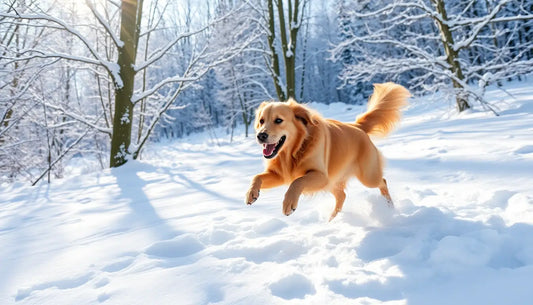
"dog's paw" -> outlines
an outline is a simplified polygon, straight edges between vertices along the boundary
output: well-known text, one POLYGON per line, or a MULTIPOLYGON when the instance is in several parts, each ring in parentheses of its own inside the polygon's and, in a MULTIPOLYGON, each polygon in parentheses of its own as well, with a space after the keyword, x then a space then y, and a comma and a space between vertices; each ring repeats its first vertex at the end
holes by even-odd
POLYGON ((297 209, 292 209, 292 208, 288 210, 288 211, 284 209, 283 213, 285 216, 289 216, 297 209))
POLYGON ((289 194, 286 194, 285 199, 283 203, 283 214, 287 216, 291 215, 296 209, 298 204, 298 197, 292 198, 294 196, 290 196, 289 194))
POLYGON ((255 202, 258 198, 260 193, 258 188, 250 187, 246 195, 245 202, 246 204, 250 205, 255 202))
POLYGON ((337 215, 340 211, 340 209, 335 209, 331 214, 329 220, 327 221, 331 222, 337 215))

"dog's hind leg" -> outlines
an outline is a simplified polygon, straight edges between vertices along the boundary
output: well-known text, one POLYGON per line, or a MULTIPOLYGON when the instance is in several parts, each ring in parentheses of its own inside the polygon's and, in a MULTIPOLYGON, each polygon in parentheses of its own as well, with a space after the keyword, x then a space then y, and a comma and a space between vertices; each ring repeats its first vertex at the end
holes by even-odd
POLYGON ((338 183, 331 192, 334 196, 336 200, 335 208, 334 209, 329 219, 329 221, 333 220, 336 216, 342 209, 346 196, 344 189, 345 189, 345 182, 341 182, 343 183, 338 183))
POLYGON ((388 189, 386 179, 383 178, 382 181, 379 186, 379 189, 381 193, 386 199, 389 206, 389 207, 393 208, 394 206, 393 202, 388 189))

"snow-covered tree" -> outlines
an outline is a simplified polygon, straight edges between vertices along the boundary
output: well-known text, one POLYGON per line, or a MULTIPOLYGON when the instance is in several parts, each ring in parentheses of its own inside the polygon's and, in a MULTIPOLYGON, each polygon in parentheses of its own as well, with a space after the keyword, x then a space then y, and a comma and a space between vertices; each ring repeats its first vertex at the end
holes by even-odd
POLYGON ((296 86, 296 58, 298 50, 298 38, 306 10, 305 7, 308 3, 308 0, 267 0, 266 9, 262 8, 264 19, 266 21, 265 28, 270 53, 268 59, 272 78, 276 91, 279 100, 286 100, 289 98, 297 99, 296 86))
MULTIPOLYGON (((109 165, 118 167, 130 158, 137 157, 160 120, 170 111, 186 107, 186 103, 180 103, 178 97, 188 88, 195 84, 215 66, 228 60, 242 49, 239 44, 232 44, 225 48, 213 49, 208 47, 210 28, 215 24, 229 17, 232 12, 185 26, 167 15, 177 11, 178 4, 172 1, 102 1, 69 2, 80 14, 74 18, 67 18, 68 5, 58 7, 56 2, 40 2, 38 6, 32 1, 20 0, 7 2, 0 13, 2 37, 15 37, 2 42, 2 72, 12 78, 5 82, 2 90, 13 89, 2 106, 2 148, 9 147, 17 139, 7 137, 8 130, 13 130, 16 122, 38 106, 44 106, 43 113, 37 122, 48 130, 52 121, 54 126, 58 124, 51 116, 69 119, 63 125, 76 120, 77 135, 87 137, 89 130, 109 135, 110 143, 109 165), (44 89, 53 88, 51 84, 61 78, 55 75, 46 86, 44 77, 59 66, 66 67, 64 79, 69 80, 63 85, 71 86, 75 80, 83 83, 83 88, 76 91, 76 95, 84 94, 79 101, 83 106, 72 110, 73 88, 67 90, 69 102, 41 95, 44 90, 37 88, 31 99, 36 105, 28 104, 28 110, 13 106, 20 101, 16 92, 29 95, 37 79, 42 82, 44 89), (57 41, 71 41, 69 49, 57 41), (24 44, 19 43, 18 37, 23 37, 20 31, 24 31, 24 44), (24 75, 16 77, 19 71, 32 71, 24 75), (47 10, 43 9, 44 4, 50 4, 47 10), (146 4, 150 8, 146 11, 142 10, 146 4), (15 114, 15 108, 23 111, 15 114), (56 39, 44 39, 52 36, 56 39)), ((24 132, 31 132, 34 127, 24 127, 24 132)), ((74 138, 70 143, 80 143, 74 138)), ((49 160, 48 164, 57 163, 49 160)))
MULTIPOLYGON (((221 22, 215 26, 213 38, 225 37, 224 41, 219 39, 212 43, 212 47, 225 47, 238 41, 245 42, 243 50, 240 54, 225 62, 215 68, 217 80, 219 84, 217 95, 219 102, 223 107, 223 116, 225 120, 225 124, 231 131, 232 136, 236 122, 243 122, 245 130, 245 136, 249 135, 249 128, 254 118, 255 109, 263 100, 273 99, 269 82, 270 75, 264 60, 265 53, 264 48, 266 46, 260 24, 257 20, 261 19, 258 11, 249 6, 243 6, 235 13, 233 18, 221 22)), ((219 1, 218 14, 223 14, 230 10, 234 9, 234 4, 229 1, 219 1)))
POLYGON ((333 53, 337 61, 342 61, 347 51, 356 59, 354 63, 346 65, 341 76, 345 82, 371 81, 385 76, 389 79, 409 84, 412 90, 435 91, 451 88, 459 111, 470 108, 472 102, 477 101, 489 108, 491 107, 483 101, 482 92, 478 86, 482 88, 489 82, 533 71, 531 59, 527 57, 532 51, 532 40, 517 36, 531 37, 531 28, 533 16, 531 9, 531 1, 485 1, 485 5, 481 5, 479 1, 467 0, 444 1, 440 0, 399 0, 391 3, 387 1, 366 1, 354 3, 351 10, 345 11, 351 24, 357 25, 355 32, 353 27, 346 27, 346 39, 335 46, 333 53))
MULTIPOLYGON (((0 59, 1 91, 0 107, 2 122, 0 129, 0 176, 2 180, 9 180, 21 177, 34 181, 41 177, 53 175, 60 178, 63 174, 63 157, 68 153, 80 153, 88 147, 83 140, 97 137, 92 129, 85 124, 66 115, 57 109, 69 109, 74 115, 81 106, 80 99, 79 81, 84 72, 67 61, 59 62, 57 58, 49 57, 46 48, 39 53, 34 52, 38 45, 56 45, 59 54, 71 52, 77 47, 72 39, 62 37, 61 31, 34 26, 31 20, 26 19, 14 20, 3 16, 3 21, 0 25, 2 52, 0 59), (32 52, 36 53, 33 58, 27 55, 32 52), (60 46, 55 41, 63 41, 60 46), (55 107, 49 107, 50 102, 55 107)), ((6 3, 4 14, 47 14, 53 9, 48 3, 20 0, 6 3)), ((63 12, 65 18, 70 20, 79 17, 71 5, 66 5, 63 12)), ((90 109, 86 109, 87 122, 92 121, 90 109)))

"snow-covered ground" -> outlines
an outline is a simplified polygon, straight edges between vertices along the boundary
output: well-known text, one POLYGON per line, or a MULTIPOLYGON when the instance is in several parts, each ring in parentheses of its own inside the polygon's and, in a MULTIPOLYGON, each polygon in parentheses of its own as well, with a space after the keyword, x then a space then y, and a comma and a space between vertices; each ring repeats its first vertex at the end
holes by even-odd
MULTIPOLYGON (((507 84, 506 92, 496 89, 489 90, 489 98, 500 108, 501 116, 473 111, 457 115, 442 101, 415 100, 406 112, 400 128, 390 138, 375 141, 388 160, 386 174, 396 210, 389 209, 376 189, 367 189, 354 180, 349 184, 344 209, 330 224, 327 220, 334 204, 333 196, 324 194, 301 198, 298 210, 290 217, 282 216, 281 207, 285 187, 262 192, 258 201, 252 206, 244 205, 244 196, 251 178, 263 169, 261 149, 252 139, 239 138, 232 143, 219 139, 219 146, 206 140, 206 135, 196 135, 179 142, 159 143, 151 146, 141 161, 130 162, 125 166, 32 187, 16 184, 0 187, 0 304, 411 304, 533 304, 533 109, 533 84, 529 82, 507 84)), ((326 116, 350 122, 363 108, 338 104, 312 105, 326 116)))

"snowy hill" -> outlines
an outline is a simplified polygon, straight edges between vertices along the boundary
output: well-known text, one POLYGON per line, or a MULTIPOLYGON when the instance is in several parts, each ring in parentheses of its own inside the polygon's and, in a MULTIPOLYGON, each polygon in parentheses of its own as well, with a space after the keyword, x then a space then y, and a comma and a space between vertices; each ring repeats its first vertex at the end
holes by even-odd
MULTIPOLYGON (((506 92, 494 88, 487 93, 502 114, 498 117, 486 112, 451 113, 448 105, 419 99, 410 106, 399 129, 390 138, 375 141, 389 162, 385 173, 397 209, 389 210, 377 190, 364 188, 356 179, 349 184, 344 209, 331 223, 326 222, 334 205, 333 196, 325 194, 302 198, 298 209, 291 217, 282 216, 281 207, 285 186, 264 192, 253 206, 245 206, 244 195, 251 178, 263 169, 261 149, 251 138, 239 138, 232 143, 222 141, 217 146, 198 134, 183 141, 152 145, 142 161, 129 162, 126 166, 33 187, 17 184, 0 187, 0 304, 384 304, 533 304, 533 183, 533 87, 531 81, 506 85, 506 92)), ((351 122, 362 108, 340 104, 313 106, 327 117, 351 122)))

